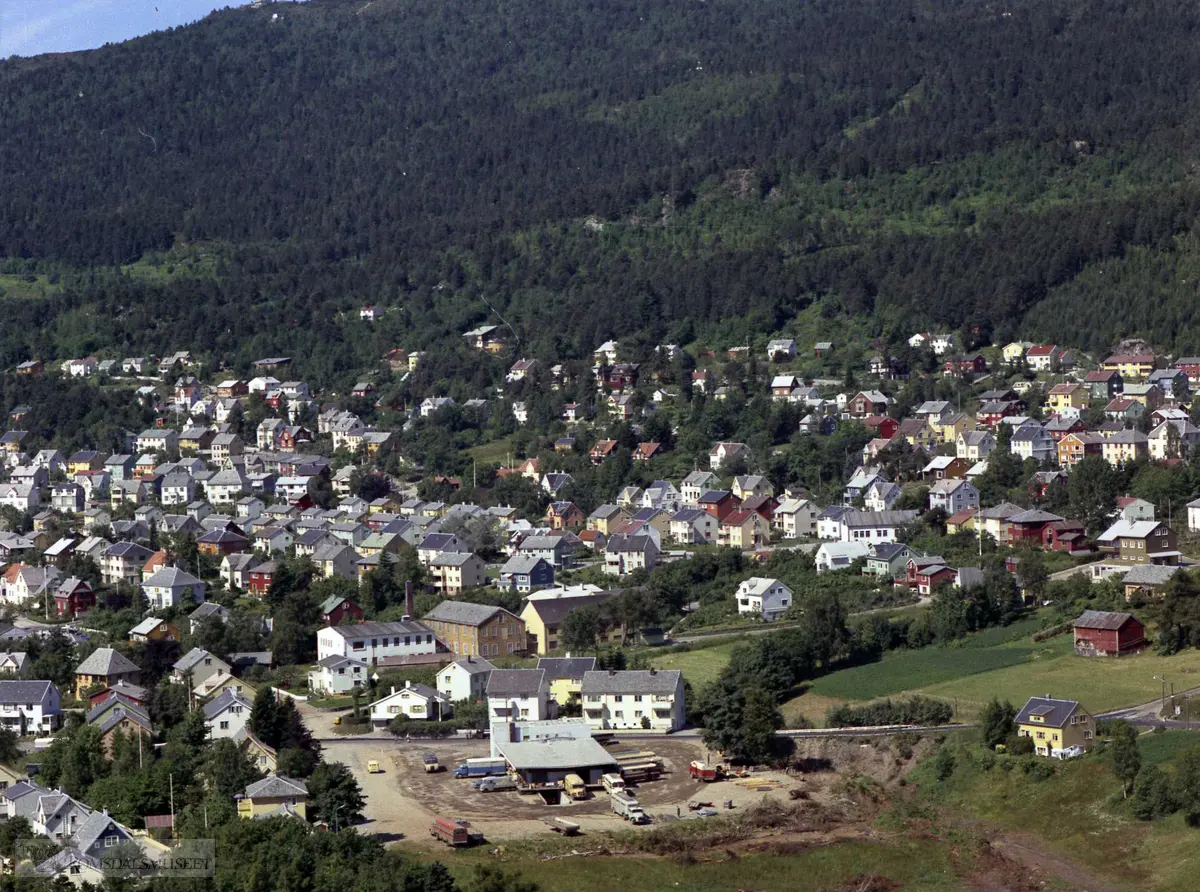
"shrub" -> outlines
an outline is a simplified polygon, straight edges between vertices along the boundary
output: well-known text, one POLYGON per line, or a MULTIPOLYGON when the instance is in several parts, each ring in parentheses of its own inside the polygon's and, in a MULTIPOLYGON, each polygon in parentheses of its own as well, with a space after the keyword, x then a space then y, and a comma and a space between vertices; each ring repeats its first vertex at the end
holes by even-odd
POLYGON ((1007 744, 1008 751, 1015 756, 1032 755, 1035 749, 1032 738, 1025 736, 1012 735, 1007 744))
POLYGON ((1162 818, 1176 811, 1179 805, 1167 776, 1155 766, 1151 765, 1142 768, 1137 774, 1132 804, 1133 814, 1141 820, 1147 821, 1162 818))
POLYGON ((934 761, 934 768, 935 776, 938 781, 944 781, 948 779, 953 775, 956 765, 956 758, 950 748, 943 746, 938 752, 934 761))
POLYGON ((846 704, 831 708, 827 714, 827 724, 831 727, 852 727, 903 724, 938 725, 949 722, 953 712, 949 703, 918 695, 895 700, 887 699, 857 707, 846 704))

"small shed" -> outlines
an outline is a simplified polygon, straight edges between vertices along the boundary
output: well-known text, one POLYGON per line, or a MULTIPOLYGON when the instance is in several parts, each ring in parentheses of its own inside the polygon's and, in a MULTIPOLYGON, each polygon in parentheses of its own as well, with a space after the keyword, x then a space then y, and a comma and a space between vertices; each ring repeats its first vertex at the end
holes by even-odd
POLYGON ((1115 656, 1140 653, 1145 649, 1144 625, 1129 613, 1087 610, 1073 623, 1076 654, 1082 656, 1115 656))

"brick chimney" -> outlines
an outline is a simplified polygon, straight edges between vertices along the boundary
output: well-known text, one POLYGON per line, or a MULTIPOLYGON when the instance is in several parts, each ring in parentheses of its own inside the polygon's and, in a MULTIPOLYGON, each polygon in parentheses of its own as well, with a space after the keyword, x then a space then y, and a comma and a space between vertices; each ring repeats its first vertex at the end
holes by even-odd
POLYGON ((415 613, 413 588, 411 580, 405 580, 405 612, 409 617, 413 617, 415 613))

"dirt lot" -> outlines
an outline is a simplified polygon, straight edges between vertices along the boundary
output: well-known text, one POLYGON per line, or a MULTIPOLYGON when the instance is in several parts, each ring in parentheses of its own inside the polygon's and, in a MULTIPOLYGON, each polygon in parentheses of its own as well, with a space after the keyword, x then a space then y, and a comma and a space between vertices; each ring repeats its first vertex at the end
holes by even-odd
MULTIPOLYGON (((478 793, 471 789, 471 780, 453 778, 452 768, 465 759, 489 756, 487 741, 459 741, 433 744, 401 743, 381 738, 377 741, 325 741, 326 759, 344 762, 354 773, 367 797, 366 822, 359 828, 364 832, 380 834, 385 841, 405 840, 418 845, 438 846, 428 835, 428 827, 435 815, 467 819, 491 841, 551 832, 540 819, 560 815, 580 824, 585 831, 611 830, 630 826, 610 812, 607 795, 598 790, 587 800, 553 806, 544 804, 540 797, 512 792, 478 793), (435 752, 448 771, 425 774, 420 754, 427 749, 435 752), (374 758, 384 769, 383 774, 367 774, 366 763, 374 758)), ((633 743, 613 745, 614 750, 635 748, 653 751, 664 759, 664 778, 635 788, 640 802, 652 816, 660 820, 691 817, 686 804, 695 798, 718 805, 731 799, 737 809, 767 796, 786 800, 790 788, 812 784, 779 772, 759 771, 753 777, 775 781, 778 787, 766 792, 754 789, 747 781, 700 784, 686 774, 689 761, 706 756, 702 744, 687 739, 640 739, 633 743)))

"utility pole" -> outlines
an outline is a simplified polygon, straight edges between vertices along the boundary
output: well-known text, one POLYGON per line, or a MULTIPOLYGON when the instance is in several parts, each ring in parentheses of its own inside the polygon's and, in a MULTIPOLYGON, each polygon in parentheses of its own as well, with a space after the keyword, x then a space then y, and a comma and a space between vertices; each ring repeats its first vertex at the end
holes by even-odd
POLYGON ((175 814, 173 792, 173 773, 169 775, 169 793, 170 799, 171 821, 172 838, 176 839, 175 814))

